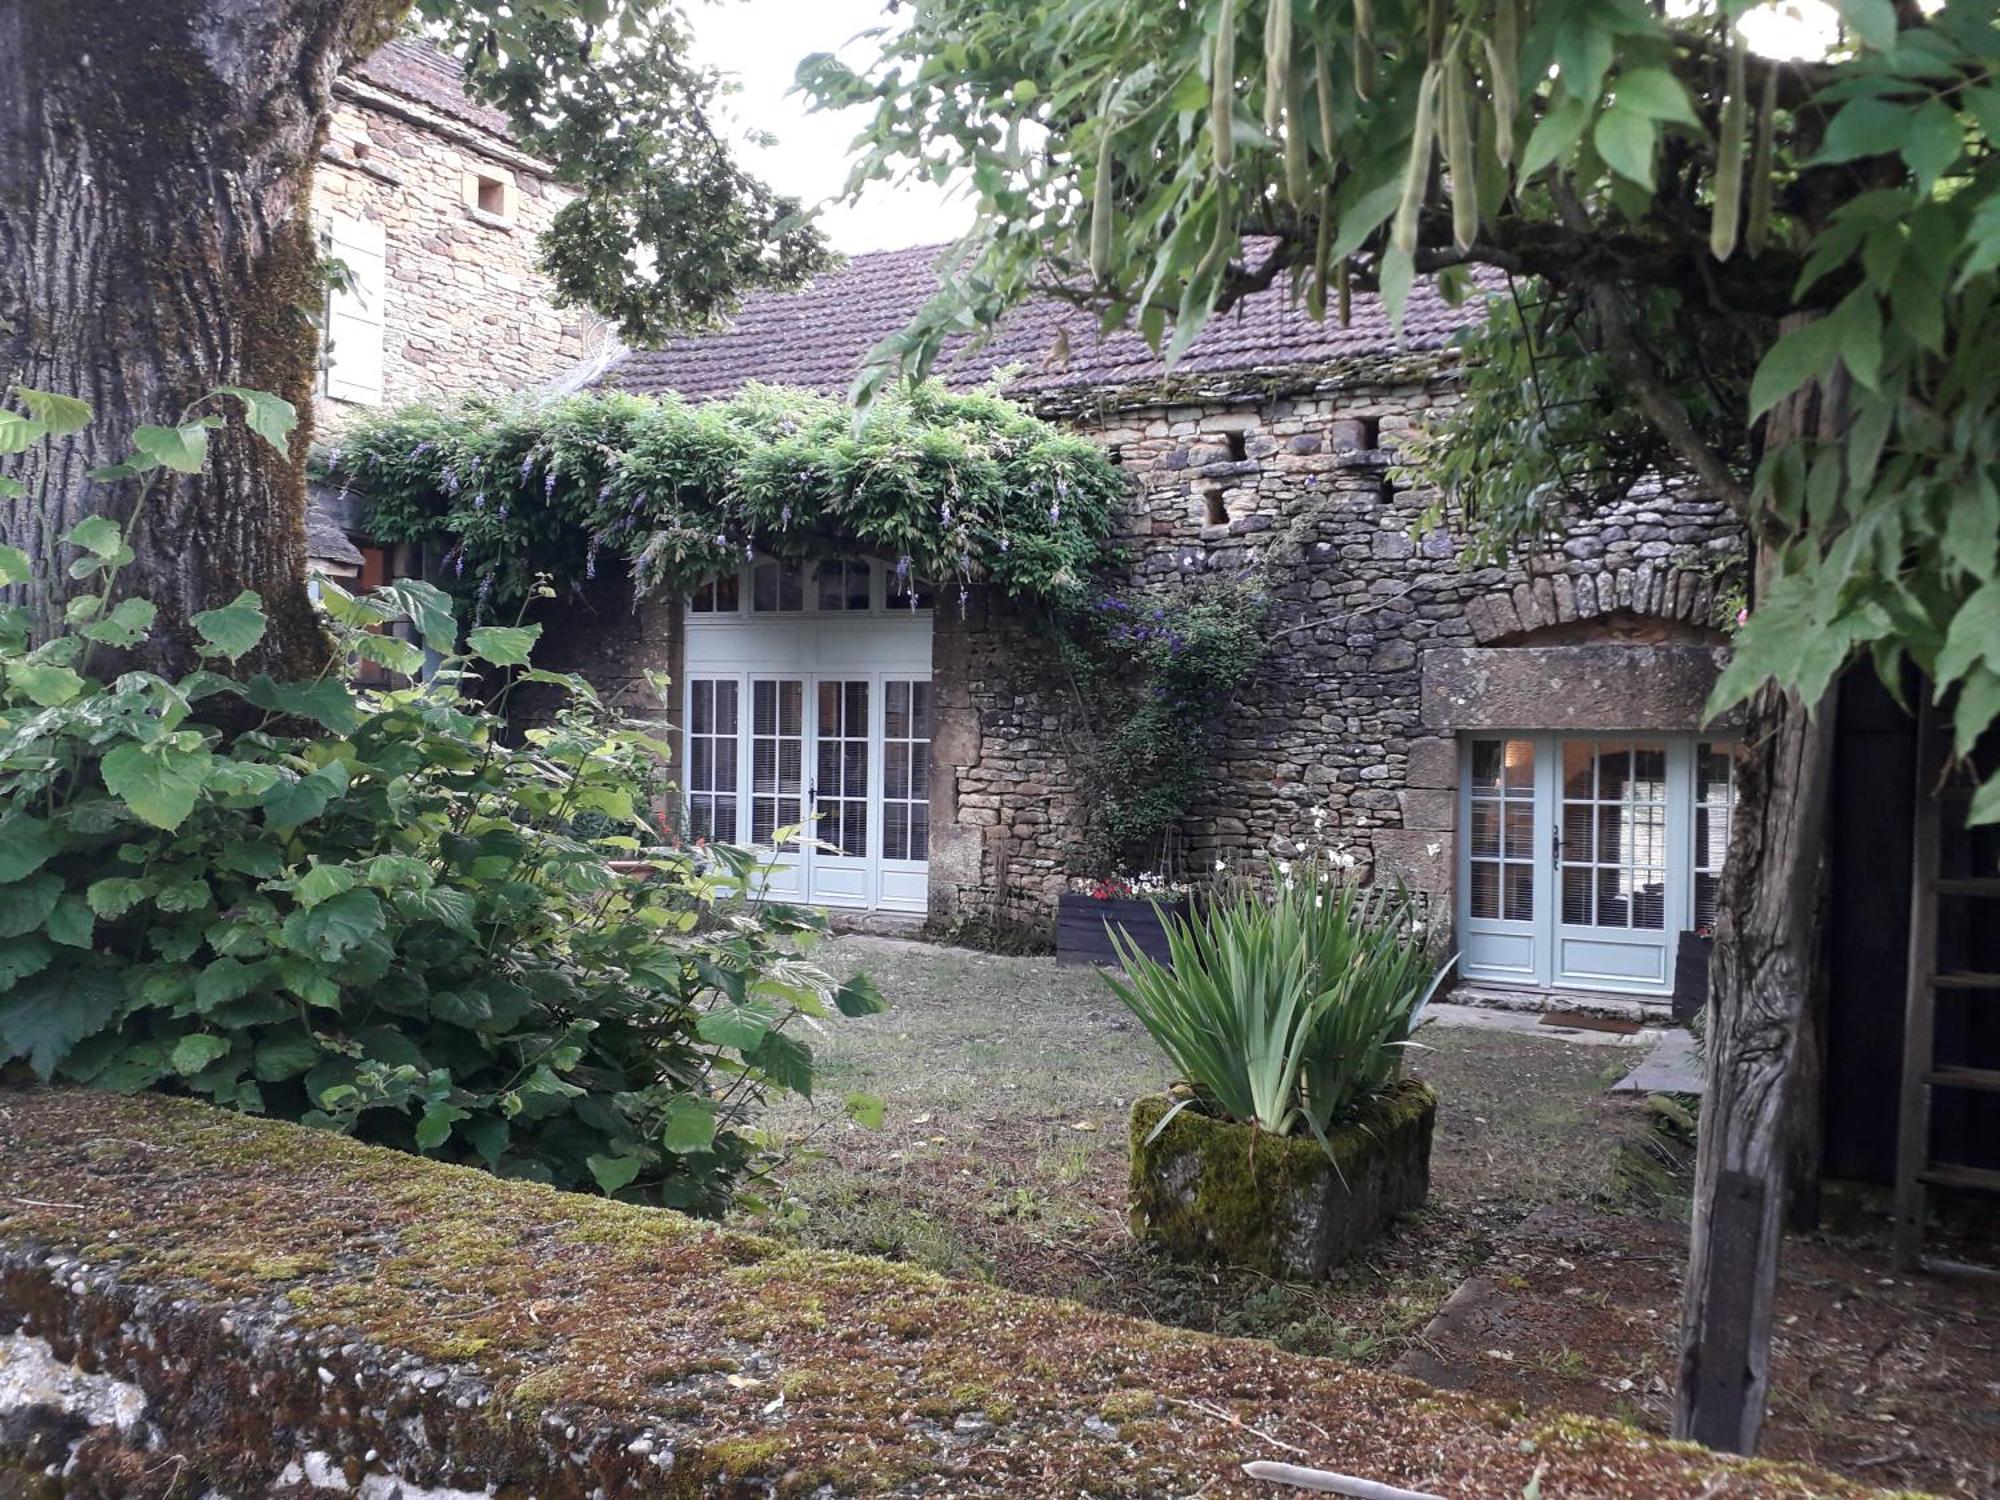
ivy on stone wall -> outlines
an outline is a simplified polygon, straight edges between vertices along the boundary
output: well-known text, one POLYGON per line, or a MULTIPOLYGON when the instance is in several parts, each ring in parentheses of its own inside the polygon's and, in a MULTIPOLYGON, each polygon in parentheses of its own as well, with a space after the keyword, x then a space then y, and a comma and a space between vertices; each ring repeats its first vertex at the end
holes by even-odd
POLYGON ((1103 591, 1056 616, 1056 636, 1061 660, 1073 686, 1084 722, 1082 742, 1074 748, 1084 804, 1080 854, 1088 872, 1103 875, 1130 868, 1154 869, 1176 879, 1187 874, 1174 841, 1181 821, 1207 782, 1216 738, 1235 694, 1265 650, 1268 601, 1260 576, 1250 571, 1238 576, 1210 576, 1103 591))
POLYGON ((676 592, 740 564, 753 553, 799 558, 858 550, 892 559, 900 571, 940 584, 988 582, 1010 596, 1061 601, 1081 598, 1102 555, 1124 478, 1099 448, 992 394, 951 394, 933 384, 878 403, 859 419, 842 401, 754 384, 730 400, 701 405, 613 392, 589 392, 552 400, 472 401, 446 408, 412 407, 361 420, 320 461, 320 474, 367 497, 369 530, 379 541, 429 543, 444 562, 439 584, 488 606, 523 598, 539 573, 578 587, 612 560, 627 563, 641 591, 676 592))

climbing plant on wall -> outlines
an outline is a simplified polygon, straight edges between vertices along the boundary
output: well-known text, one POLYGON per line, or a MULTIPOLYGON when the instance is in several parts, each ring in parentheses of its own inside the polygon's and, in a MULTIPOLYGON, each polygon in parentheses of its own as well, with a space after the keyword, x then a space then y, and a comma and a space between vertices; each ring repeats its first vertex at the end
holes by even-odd
POLYGON ((1100 450, 992 394, 953 394, 928 385, 879 404, 858 421, 848 405, 808 393, 752 385, 730 400, 703 405, 600 391, 537 403, 476 401, 448 408, 406 408, 362 421, 321 462, 321 473, 368 497, 370 531, 380 540, 430 543, 444 560, 440 584, 490 607, 521 598, 541 572, 574 587, 595 576, 607 558, 627 563, 641 589, 673 592, 735 566, 752 552, 797 558, 858 549, 895 560, 899 570, 939 583, 989 582, 1011 596, 1060 600, 1080 597, 1102 555, 1122 477, 1100 450))

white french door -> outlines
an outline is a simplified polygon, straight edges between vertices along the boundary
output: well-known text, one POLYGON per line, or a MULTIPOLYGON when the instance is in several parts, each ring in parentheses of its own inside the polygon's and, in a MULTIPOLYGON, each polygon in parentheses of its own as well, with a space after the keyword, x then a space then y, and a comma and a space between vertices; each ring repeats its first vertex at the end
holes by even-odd
POLYGON ((764 891, 769 897, 836 906, 923 911, 927 900, 931 686, 927 677, 850 673, 837 676, 690 676, 686 695, 688 820, 691 835, 769 849, 764 891))
POLYGON ((1733 795, 1727 746, 1686 736, 1577 736, 1492 734, 1469 736, 1462 748, 1460 808, 1461 847, 1457 918, 1465 977, 1484 982, 1622 992, 1663 997, 1671 993, 1677 935, 1710 922, 1733 795))

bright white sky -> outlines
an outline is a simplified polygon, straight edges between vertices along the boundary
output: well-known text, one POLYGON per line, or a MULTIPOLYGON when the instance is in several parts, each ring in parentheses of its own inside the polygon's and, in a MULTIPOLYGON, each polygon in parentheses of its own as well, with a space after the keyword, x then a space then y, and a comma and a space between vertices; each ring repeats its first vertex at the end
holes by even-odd
MULTIPOLYGON (((814 206, 837 194, 847 181, 850 141, 866 122, 867 109, 836 115, 810 113, 801 97, 791 93, 797 62, 812 52, 839 52, 858 67, 873 57, 874 42, 866 40, 847 46, 860 31, 892 21, 880 0, 720 0, 686 8, 697 59, 735 77, 742 90, 725 103, 743 129, 763 129, 778 138, 772 148, 741 147, 741 162, 775 188, 814 206)), ((857 205, 828 206, 820 223, 834 247, 848 254, 952 240, 971 223, 971 205, 936 188, 891 188, 875 183, 857 205)))

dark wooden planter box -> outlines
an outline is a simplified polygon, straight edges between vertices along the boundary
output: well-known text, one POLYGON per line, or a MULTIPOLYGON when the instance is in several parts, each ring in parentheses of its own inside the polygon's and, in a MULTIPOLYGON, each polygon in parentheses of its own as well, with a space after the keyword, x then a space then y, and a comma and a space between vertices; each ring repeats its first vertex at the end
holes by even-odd
POLYGON ((1227 1262, 1283 1279, 1319 1279, 1368 1244, 1390 1220, 1425 1203, 1437 1097, 1427 1083, 1405 1078, 1364 1103, 1354 1116, 1329 1133, 1337 1161, 1309 1134, 1275 1138, 1250 1125, 1217 1120, 1184 1108, 1149 1142, 1171 1102, 1165 1095, 1136 1100, 1132 1114, 1132 1229, 1182 1260, 1227 1262))
MULTIPOLYGON (((1058 896, 1056 955, 1059 964, 1095 963, 1115 966, 1118 962, 1107 925, 1122 927, 1146 954, 1164 964, 1170 960, 1166 933, 1152 902, 1134 898, 1099 899, 1088 894, 1070 892, 1058 896)), ((1186 917, 1190 901, 1184 896, 1164 899, 1159 907, 1172 917, 1186 917)))
POLYGON ((1704 1008, 1707 999, 1709 970, 1713 947, 1713 937, 1700 935, 1693 931, 1682 931, 1677 944, 1671 1010, 1675 1023, 1685 1024, 1704 1008))

